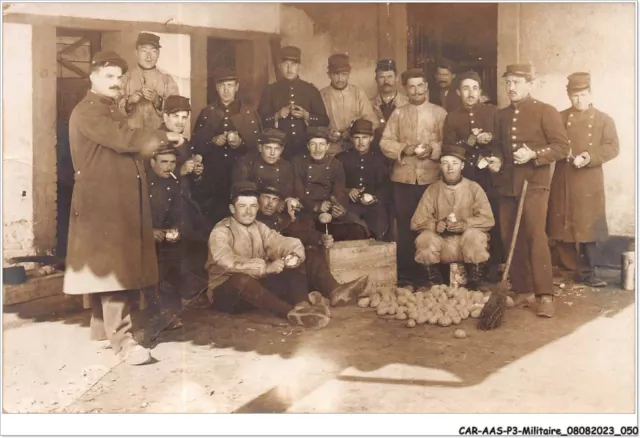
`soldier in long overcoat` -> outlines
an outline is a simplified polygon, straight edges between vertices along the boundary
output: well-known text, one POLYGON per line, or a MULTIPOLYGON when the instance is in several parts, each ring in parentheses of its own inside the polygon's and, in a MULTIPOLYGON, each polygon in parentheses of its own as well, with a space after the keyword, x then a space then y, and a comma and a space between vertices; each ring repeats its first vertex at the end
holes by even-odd
POLYGON ((567 159, 557 162, 550 191, 548 223, 549 237, 557 241, 557 247, 561 260, 566 260, 568 266, 577 266, 576 281, 595 287, 603 287, 607 284, 595 276, 593 261, 596 242, 605 240, 608 236, 608 229, 606 219, 604 178, 602 164, 618 156, 619 144, 615 125, 613 119, 593 106, 589 73, 578 73, 569 76, 567 90, 572 106, 561 113, 569 138, 571 153, 567 159))
POLYGON ((167 146, 170 141, 182 141, 182 135, 155 130, 130 129, 125 118, 118 110, 116 100, 120 91, 122 74, 126 72, 127 64, 118 54, 111 52, 100 52, 92 59, 90 79, 93 87, 71 113, 69 129, 70 147, 74 170, 75 184, 72 199, 67 258, 63 289, 64 293, 74 295, 91 294, 92 302, 91 337, 95 340, 108 340, 114 352, 133 364, 147 363, 151 358, 150 352, 134 342, 131 331, 131 318, 128 307, 129 292, 152 285, 158 281, 156 254, 144 170, 141 155, 150 155, 159 147, 167 146))

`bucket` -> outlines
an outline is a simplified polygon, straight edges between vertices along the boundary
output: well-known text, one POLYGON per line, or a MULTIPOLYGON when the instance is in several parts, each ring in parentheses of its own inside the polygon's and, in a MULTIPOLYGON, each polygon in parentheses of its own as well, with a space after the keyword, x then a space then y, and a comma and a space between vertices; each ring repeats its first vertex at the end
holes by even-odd
POLYGON ((621 285, 624 290, 635 290, 635 251, 630 251, 622 253, 622 257, 621 264, 622 268, 621 271, 621 285))

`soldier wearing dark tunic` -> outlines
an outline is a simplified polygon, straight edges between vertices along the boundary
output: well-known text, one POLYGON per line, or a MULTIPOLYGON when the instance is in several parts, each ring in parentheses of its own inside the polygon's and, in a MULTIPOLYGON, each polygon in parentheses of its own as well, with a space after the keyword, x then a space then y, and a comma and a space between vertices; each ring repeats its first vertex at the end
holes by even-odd
POLYGON ((212 226, 228 215, 228 203, 231 186, 231 173, 237 159, 249 152, 256 150, 258 137, 261 131, 260 119, 256 113, 235 98, 240 84, 236 72, 225 68, 215 70, 216 86, 219 100, 203 109, 196 121, 192 140, 195 153, 202 156, 204 165, 203 180, 198 189, 194 191, 193 195, 212 226))
POLYGON ((497 194, 493 186, 492 176, 483 157, 490 156, 497 112, 498 108, 493 105, 480 103, 481 92, 481 77, 474 71, 461 74, 458 78, 458 89, 456 93, 461 100, 461 106, 446 115, 443 131, 443 139, 446 144, 463 146, 466 151, 465 164, 462 171, 462 176, 479 184, 487 195, 496 223, 490 232, 490 253, 488 278, 493 281, 497 281, 499 265, 505 261, 498 217, 498 201, 497 194))
POLYGON ((301 181, 300 191, 297 195, 302 204, 301 214, 314 217, 317 229, 324 230, 328 229, 337 241, 365 239, 370 235, 366 224, 355 215, 348 212, 349 200, 345 187, 346 180, 342 163, 335 157, 328 156, 330 132, 328 128, 309 128, 308 154, 295 157, 292 161, 297 178, 301 181), (322 213, 327 213, 331 215, 331 222, 327 225, 320 222, 318 217, 322 213))
POLYGON ((307 135, 307 128, 315 126, 329 126, 329 121, 326 109, 319 91, 315 86, 299 78, 298 74, 301 60, 301 52, 299 48, 291 46, 281 48, 280 60, 278 67, 282 79, 266 87, 260 101, 258 112, 265 128, 276 128, 284 132, 287 136, 287 145, 285 149, 284 158, 288 160, 295 156, 306 153, 307 135))
POLYGON ((593 287, 604 287, 607 283, 595 276, 594 265, 595 243, 604 240, 609 236, 606 218, 604 178, 602 165, 617 156, 619 152, 618 138, 614 121, 611 117, 595 108, 592 104, 590 74, 578 72, 568 76, 567 92, 573 106, 561 112, 562 120, 566 128, 571 152, 566 160, 557 161, 554 171, 550 194, 548 224, 549 237, 557 241, 556 246, 562 262, 568 267, 575 267, 577 281, 593 287))
POLYGON ((346 179, 346 187, 349 198, 348 210, 366 223, 374 238, 381 240, 385 237, 389 227, 388 210, 390 186, 389 170, 387 166, 386 158, 379 152, 371 150, 371 144, 374 134, 374 128, 372 123, 365 119, 357 119, 351 129, 351 141, 355 148, 336 156, 343 163, 346 179))
POLYGON ((551 317, 556 313, 553 298, 553 282, 550 251, 545 228, 551 178, 550 164, 565 158, 569 151, 569 144, 561 116, 555 108, 530 96, 533 77, 532 66, 526 64, 508 65, 504 75, 511 105, 499 111, 494 139, 494 156, 488 157, 490 170, 495 173, 499 197, 499 209, 502 238, 505 247, 510 243, 524 180, 528 180, 528 185, 520 227, 510 272, 514 291, 521 298, 533 292, 539 300, 537 311, 538 316, 551 317))

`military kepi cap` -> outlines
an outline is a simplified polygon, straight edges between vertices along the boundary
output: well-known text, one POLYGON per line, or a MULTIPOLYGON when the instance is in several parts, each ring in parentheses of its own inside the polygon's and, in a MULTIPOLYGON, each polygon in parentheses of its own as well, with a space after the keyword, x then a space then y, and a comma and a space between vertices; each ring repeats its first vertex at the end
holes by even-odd
POLYGON ((356 120, 355 120, 352 126, 350 131, 351 135, 362 134, 373 135, 374 133, 373 123, 371 121, 361 118, 356 120))
POLYGON ((325 127, 319 127, 313 126, 315 127, 309 127, 307 131, 307 139, 310 140, 316 138, 323 138, 329 141, 330 136, 330 132, 329 128, 325 127))
POLYGON ((219 67, 214 70, 213 75, 215 82, 219 82, 227 80, 237 80, 238 76, 236 70, 232 68, 228 67, 219 67))
POLYGON ((331 55, 328 59, 328 70, 333 73, 347 72, 351 71, 351 67, 349 57, 346 53, 337 53, 331 55))
POLYGON ((375 72, 384 71, 392 71, 397 72, 397 68, 396 63, 394 60, 390 59, 386 59, 382 60, 379 60, 377 63, 375 72))
POLYGON ((404 85, 406 85, 409 79, 421 77, 419 78, 425 78, 425 76, 424 71, 420 68, 411 68, 402 73, 401 78, 403 86, 404 85))
POLYGON ((283 46, 280 51, 280 60, 282 61, 287 60, 291 60, 300 63, 301 61, 301 52, 300 48, 293 46, 283 46))
POLYGON ((465 160, 466 149, 462 146, 458 145, 443 145, 442 147, 441 158, 447 156, 452 156, 458 158, 463 161, 465 160))
POLYGON ((160 36, 150 33, 142 32, 138 36, 136 43, 136 47, 143 45, 150 45, 158 49, 161 48, 160 41, 160 36))
POLYGON ((104 51, 102 52, 98 52, 93 58, 91 62, 91 66, 94 67, 117 66, 121 67, 123 74, 127 72, 128 68, 128 64, 122 57, 115 52, 111 51, 104 51))
POLYGON ((458 83, 461 84, 463 80, 470 79, 476 81, 480 86, 482 85, 482 81, 480 76, 477 72, 473 71, 468 71, 459 75, 458 76, 458 83))
POLYGON ((257 186, 254 182, 248 181, 241 181, 234 184, 231 188, 231 199, 240 196, 254 196, 259 197, 259 191, 257 186))
POLYGON ((164 101, 164 112, 168 114, 172 114, 181 111, 191 111, 190 99, 182 96, 172 95, 167 97, 164 101))
POLYGON ((591 86, 590 78, 590 74, 586 72, 575 72, 568 76, 568 80, 567 89, 569 91, 580 91, 585 89, 589 89, 591 86))
POLYGON ((501 77, 505 77, 510 75, 524 77, 529 78, 533 78, 534 74, 534 70, 532 64, 510 64, 512 65, 507 65, 506 70, 501 77))
POLYGON ((278 129, 270 128, 263 131, 260 136, 260 144, 271 144, 275 143, 284 146, 285 144, 286 134, 282 131, 278 129))
POLYGON ((264 194, 276 196, 283 198, 283 196, 281 192, 277 187, 266 185, 261 185, 259 189, 260 194, 264 194))

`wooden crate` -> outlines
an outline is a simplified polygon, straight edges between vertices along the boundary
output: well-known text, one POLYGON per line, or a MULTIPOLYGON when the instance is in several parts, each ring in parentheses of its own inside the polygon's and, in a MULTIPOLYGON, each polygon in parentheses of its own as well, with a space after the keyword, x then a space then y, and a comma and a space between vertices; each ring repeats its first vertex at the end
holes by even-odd
POLYGON ((9 305, 16 304, 56 295, 63 295, 62 291, 64 272, 59 271, 50 275, 28 278, 27 282, 19 285, 3 285, 3 305, 9 305))
POLYGON ((383 242, 371 240, 363 240, 336 242, 329 252, 329 260, 331 272, 339 283, 344 283, 365 275, 370 276, 366 292, 371 293, 379 290, 396 288, 397 279, 396 243, 383 242))

